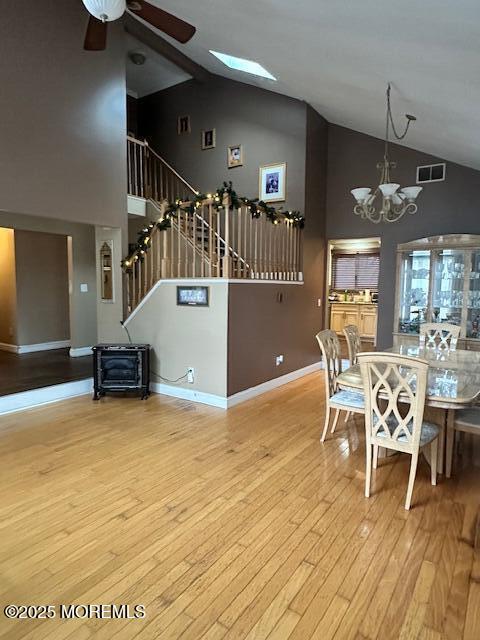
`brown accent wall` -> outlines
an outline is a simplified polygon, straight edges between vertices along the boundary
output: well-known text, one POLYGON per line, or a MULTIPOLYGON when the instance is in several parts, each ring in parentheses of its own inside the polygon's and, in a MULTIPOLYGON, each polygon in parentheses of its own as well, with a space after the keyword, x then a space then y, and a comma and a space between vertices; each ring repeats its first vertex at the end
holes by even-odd
POLYGON ((258 198, 259 166, 279 162, 287 162, 287 196, 286 207, 304 210, 306 116, 306 104, 301 101, 255 87, 216 76, 209 81, 202 83, 191 80, 143 98, 139 100, 139 134, 148 139, 154 148, 193 186, 206 193, 219 187, 223 182, 231 180, 238 195, 258 198), (242 144, 244 149, 244 166, 228 169, 227 164, 227 145, 242 144), (216 128, 216 148, 207 150, 201 150, 201 130, 216 128), (177 116, 190 115, 191 123, 191 134, 177 135, 177 116))
POLYGON ((319 299, 323 302, 325 274, 325 218, 327 155, 327 122, 308 105, 306 111, 306 134, 304 143, 305 167, 304 193, 306 224, 304 231, 304 251, 303 258, 304 284, 256 283, 229 284, 228 350, 228 382, 227 387, 229 396, 269 380, 302 368, 319 361, 318 347, 314 335, 323 328, 323 308, 318 306, 319 299), (275 360, 278 355, 284 355, 284 363, 277 366, 275 360))
POLYGON ((126 226, 126 131, 124 31, 121 22, 109 24, 108 45, 105 52, 84 52, 83 41, 88 14, 81 0, 16 0, 12 2, 2 2, 0 29, 1 54, 0 59, 1 92, 0 97, 0 210, 95 224, 126 226))
MULTIPOLYGON (((327 203, 327 239, 356 238, 381 236, 381 256, 379 286, 378 327, 378 346, 382 348, 391 346, 394 316, 396 260, 396 248, 399 243, 434 235, 454 233, 480 233, 480 220, 476 198, 480 188, 480 172, 454 163, 447 162, 446 181, 426 184, 418 199, 418 212, 414 216, 408 215, 398 222, 391 224, 375 224, 362 220, 353 213, 354 200, 350 192, 352 188, 363 186, 377 187, 379 178, 376 165, 383 157, 383 141, 345 128, 329 124, 327 203)), ((392 173, 392 179, 404 186, 415 185, 417 166, 445 161, 421 152, 398 145, 392 145, 390 157, 397 163, 397 167, 392 173)), ((421 127, 420 121, 414 125, 421 127)))
POLYGON ((60 235, 16 230, 15 236, 16 277, 17 295, 17 345, 25 345, 70 340, 69 299, 67 237, 60 235))

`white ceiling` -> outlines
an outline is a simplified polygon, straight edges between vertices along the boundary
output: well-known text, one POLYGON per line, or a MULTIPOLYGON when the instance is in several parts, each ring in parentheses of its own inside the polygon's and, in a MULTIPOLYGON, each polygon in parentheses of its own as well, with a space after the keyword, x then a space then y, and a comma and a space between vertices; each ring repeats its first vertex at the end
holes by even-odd
POLYGON ((187 20, 197 27, 197 33, 189 43, 181 45, 167 38, 188 56, 212 72, 270 89, 307 101, 329 121, 379 137, 384 135, 384 98, 387 81, 392 83, 393 112, 397 123, 406 111, 418 117, 404 142, 407 146, 480 169, 480 0, 202 0, 149 0, 155 4, 187 20), (258 61, 277 78, 278 82, 268 81, 230 70, 211 55, 210 49, 258 61))
POLYGON ((126 64, 127 86, 128 90, 136 96, 141 97, 164 89, 189 79, 192 77, 179 69, 172 63, 156 52, 143 44, 128 33, 126 35, 126 64), (128 57, 128 52, 139 52, 144 54, 146 58, 144 65, 135 65, 128 57))

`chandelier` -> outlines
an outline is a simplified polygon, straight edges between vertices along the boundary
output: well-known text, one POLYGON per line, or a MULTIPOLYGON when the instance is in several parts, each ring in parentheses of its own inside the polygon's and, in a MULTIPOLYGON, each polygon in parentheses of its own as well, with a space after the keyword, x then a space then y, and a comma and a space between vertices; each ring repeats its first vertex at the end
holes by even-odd
POLYGON ((388 84, 386 95, 386 130, 383 162, 376 164, 381 173, 380 184, 372 194, 372 188, 354 188, 351 192, 357 203, 354 208, 354 213, 363 219, 367 219, 374 223, 385 222, 396 222, 406 213, 415 214, 417 210, 416 199, 422 188, 417 186, 405 187, 401 188, 399 184, 391 182, 390 169, 396 168, 396 163, 389 160, 389 142, 390 124, 396 140, 404 139, 411 123, 416 120, 415 116, 406 114, 407 123, 403 134, 399 135, 395 128, 390 105, 390 84, 388 84), (375 207, 377 195, 382 197, 377 202, 380 208, 375 207))

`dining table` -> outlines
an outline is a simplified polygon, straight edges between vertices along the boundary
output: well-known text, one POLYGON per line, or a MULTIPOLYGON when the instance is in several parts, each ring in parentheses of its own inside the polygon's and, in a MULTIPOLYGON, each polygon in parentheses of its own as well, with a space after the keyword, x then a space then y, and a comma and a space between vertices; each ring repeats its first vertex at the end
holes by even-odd
MULTIPOLYGON (((444 468, 445 448, 449 449, 453 446, 455 413, 459 409, 470 407, 480 401, 480 352, 471 350, 451 349, 436 347, 422 347, 418 344, 412 344, 411 338, 396 337, 394 346, 384 351, 427 360, 429 365, 425 406, 445 410, 440 421, 441 435, 439 443, 438 462, 438 473, 443 473, 444 468)), ((337 384, 340 389, 363 390, 363 383, 359 364, 355 364, 339 374, 337 384)), ((428 451, 425 456, 428 461, 428 451)))

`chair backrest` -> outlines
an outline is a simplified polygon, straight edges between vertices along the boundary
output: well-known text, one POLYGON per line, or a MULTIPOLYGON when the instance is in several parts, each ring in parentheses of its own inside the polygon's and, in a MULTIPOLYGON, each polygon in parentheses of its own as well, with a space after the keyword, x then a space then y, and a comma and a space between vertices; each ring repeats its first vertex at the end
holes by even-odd
POLYGON ((411 452, 419 447, 425 402, 427 383, 428 362, 422 359, 384 352, 358 353, 365 395, 365 425, 368 440, 374 440, 384 446, 411 452))
POLYGON ((337 378, 341 371, 341 352, 339 339, 334 331, 326 329, 315 335, 321 350, 325 373, 325 383, 327 399, 331 397, 336 392, 337 386, 337 378))
POLYGON ((455 350, 460 333, 460 326, 447 323, 425 323, 420 325, 420 335, 419 342, 421 347, 445 349, 455 350))
POLYGON ((359 330, 356 325, 348 325, 344 327, 343 332, 345 336, 347 344, 350 366, 353 366, 357 361, 357 355, 361 350, 362 347, 361 342, 359 330))

